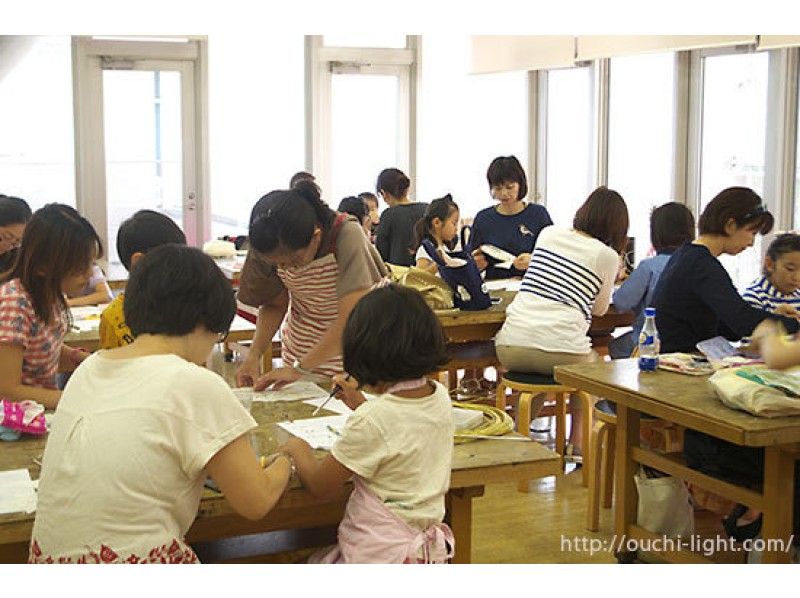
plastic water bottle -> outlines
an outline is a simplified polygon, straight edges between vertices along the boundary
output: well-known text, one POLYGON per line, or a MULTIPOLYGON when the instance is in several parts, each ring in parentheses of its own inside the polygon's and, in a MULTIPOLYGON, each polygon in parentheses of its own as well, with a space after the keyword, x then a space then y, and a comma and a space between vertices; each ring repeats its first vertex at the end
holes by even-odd
POLYGON ((651 372, 657 369, 659 361, 660 341, 656 327, 655 321, 656 309, 648 306, 645 310, 645 319, 644 324, 639 336, 638 351, 639 349, 639 370, 645 372, 651 372))

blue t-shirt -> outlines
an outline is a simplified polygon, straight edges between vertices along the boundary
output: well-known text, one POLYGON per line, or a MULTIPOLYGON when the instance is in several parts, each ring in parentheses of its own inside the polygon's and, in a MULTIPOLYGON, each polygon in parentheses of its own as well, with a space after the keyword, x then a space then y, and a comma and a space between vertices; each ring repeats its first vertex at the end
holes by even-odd
MULTIPOLYGON (((553 224, 549 214, 544 206, 537 204, 528 204, 523 211, 514 215, 504 215, 499 213, 495 207, 486 208, 478 213, 473 221, 468 250, 472 251, 484 244, 493 245, 516 256, 522 253, 532 253, 537 239, 542 229, 553 224)), ((488 266, 486 272, 486 279, 499 279, 523 276, 525 272, 515 268, 507 269, 494 267, 495 260, 487 256, 488 266)))

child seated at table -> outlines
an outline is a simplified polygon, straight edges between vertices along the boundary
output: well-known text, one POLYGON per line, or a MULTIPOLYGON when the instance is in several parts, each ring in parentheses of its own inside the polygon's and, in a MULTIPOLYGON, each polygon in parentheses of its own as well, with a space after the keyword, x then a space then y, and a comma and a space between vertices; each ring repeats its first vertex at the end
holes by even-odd
POLYGON ((355 485, 338 532, 339 545, 312 556, 312 562, 331 563, 442 563, 451 556, 454 543, 451 530, 443 523, 445 495, 448 489, 452 464, 454 423, 448 392, 441 384, 425 379, 426 375, 436 371, 447 361, 443 331, 436 317, 416 290, 394 285, 370 291, 357 303, 347 321, 343 337, 344 368, 348 375, 336 375, 333 380, 342 390, 336 395, 355 411, 348 419, 339 439, 324 459, 318 461, 305 440, 293 437, 280 449, 294 458, 301 481, 313 495, 323 497, 333 495, 352 477, 355 485), (379 396, 367 402, 357 388, 365 387, 379 396))
POLYGON ((786 306, 795 310, 800 309, 800 235, 793 233, 784 233, 775 237, 768 247, 763 266, 763 275, 754 281, 743 293, 743 298, 754 307, 773 313, 781 306, 786 306))
POLYGON ((287 485, 293 463, 285 454, 262 471, 247 434, 257 425, 222 378, 204 367, 214 345, 226 334, 235 315, 235 299, 229 282, 211 258, 194 248, 171 244, 149 251, 131 272, 124 307, 126 321, 136 337, 132 344, 92 354, 73 374, 55 414, 44 454, 29 556, 29 562, 197 563, 197 556, 183 539, 196 516, 207 474, 214 480, 235 512, 248 519, 260 519, 273 507, 287 485))
POLYGON ((72 307, 93 305, 97 305, 111 302, 113 299, 113 295, 102 270, 99 265, 93 264, 91 276, 83 288, 76 293, 68 293, 66 301, 68 306, 72 307))
POLYGON ((82 289, 90 277, 94 261, 102 255, 102 244, 92 225, 73 208, 59 204, 48 204, 34 213, 24 232, 18 258, 13 268, 5 274, 0 287, 0 398, 13 402, 32 401, 54 410, 61 396, 56 384, 57 371, 71 371, 87 356, 84 352, 64 345, 63 341, 70 324, 65 295, 82 289))
POLYGON ((439 274, 438 266, 422 244, 423 239, 431 240, 437 252, 445 252, 452 244, 458 234, 460 214, 458 206, 449 194, 443 197, 433 200, 426 209, 424 215, 415 226, 416 253, 415 257, 416 267, 423 269, 432 274, 439 274))
POLYGON ((609 342, 609 354, 612 359, 621 359, 629 357, 638 343, 639 335, 644 323, 644 308, 651 305, 654 292, 661 273, 675 250, 684 244, 693 240, 695 236, 695 222, 692 213, 685 205, 675 202, 670 202, 662 205, 652 211, 650 219, 650 237, 656 255, 642 261, 612 296, 612 302, 618 311, 632 311, 637 315, 631 331, 609 342))
MULTIPOLYGON (((117 252, 124 267, 130 272, 132 267, 150 250, 169 243, 186 244, 186 236, 175 222, 165 215, 152 210, 140 210, 120 225, 117 236, 117 252)), ((120 293, 101 314, 99 330, 100 348, 107 349, 122 346, 133 342, 133 336, 125 320, 123 308, 124 304, 124 293, 120 293)))
POLYGON ((0 194, 0 274, 7 272, 13 266, 25 227, 32 216, 31 209, 25 200, 0 194))

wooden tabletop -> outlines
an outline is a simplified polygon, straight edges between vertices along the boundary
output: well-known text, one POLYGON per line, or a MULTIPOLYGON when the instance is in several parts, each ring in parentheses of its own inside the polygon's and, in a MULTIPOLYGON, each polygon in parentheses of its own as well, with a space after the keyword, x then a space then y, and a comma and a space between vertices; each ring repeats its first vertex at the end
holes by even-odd
POLYGON ((739 445, 750 446, 766 446, 800 442, 800 416, 772 418, 762 418, 728 408, 717 398, 706 376, 691 376, 662 370, 646 373, 639 372, 636 358, 597 363, 555 367, 555 377, 559 382, 625 405, 638 411, 652 415, 739 445))

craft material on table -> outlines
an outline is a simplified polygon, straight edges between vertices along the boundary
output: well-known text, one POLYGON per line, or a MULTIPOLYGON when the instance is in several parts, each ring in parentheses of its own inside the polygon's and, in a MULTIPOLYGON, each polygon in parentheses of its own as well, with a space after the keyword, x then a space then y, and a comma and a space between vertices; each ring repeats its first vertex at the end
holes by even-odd
POLYGON ((0 510, 0 514, 13 513, 33 513, 36 509, 37 499, 34 485, 27 469, 17 469, 13 470, 0 471, 0 510))
POLYGON ((319 449, 330 450, 338 438, 349 416, 347 415, 337 415, 333 416, 321 417, 292 421, 294 422, 279 422, 278 425, 292 435, 305 440, 312 448, 319 449))
POLYGON ((268 389, 263 391, 254 391, 252 387, 247 387, 232 389, 239 400, 245 402, 249 397, 254 402, 297 401, 307 399, 322 397, 323 399, 328 396, 328 392, 313 382, 301 380, 289 384, 277 390, 268 389))
POLYGON ((500 268, 511 269, 516 256, 495 246, 486 244, 480 246, 480 250, 486 255, 498 261, 498 263, 494 264, 496 268, 500 268))
POLYGON ((495 290, 519 291, 521 287, 521 279, 515 278, 510 278, 508 279, 488 280, 484 283, 489 291, 495 290))

